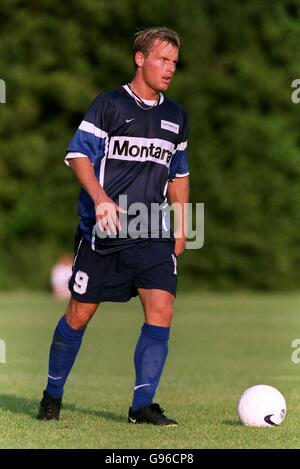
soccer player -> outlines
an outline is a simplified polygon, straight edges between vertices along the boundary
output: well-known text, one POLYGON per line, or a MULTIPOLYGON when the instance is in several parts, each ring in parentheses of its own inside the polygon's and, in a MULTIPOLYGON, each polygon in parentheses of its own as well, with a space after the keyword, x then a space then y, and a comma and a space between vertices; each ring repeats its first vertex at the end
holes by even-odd
POLYGON ((72 168, 82 187, 78 205, 80 220, 76 235, 74 263, 69 285, 71 297, 64 316, 60 320, 55 330, 50 350, 48 379, 37 418, 45 420, 58 419, 61 407, 64 385, 77 355, 88 323, 103 301, 124 302, 139 294, 145 318, 134 354, 135 382, 132 404, 129 409, 128 422, 133 424, 142 423, 170 426, 176 426, 178 422, 166 416, 159 404, 153 402, 168 353, 168 342, 177 281, 176 258, 184 251, 186 239, 184 227, 184 204, 188 202, 189 186, 189 173, 186 154, 187 140, 187 114, 180 105, 164 96, 173 78, 178 60, 180 41, 177 33, 164 27, 146 29, 136 34, 133 53, 136 70, 132 81, 112 91, 102 93, 92 102, 68 147, 65 162, 72 168), (172 235, 169 225, 166 200, 177 207, 175 211, 176 232, 172 235), (131 209, 138 203, 140 208, 146 208, 136 222, 136 211, 131 209), (162 210, 153 210, 155 203, 162 210))

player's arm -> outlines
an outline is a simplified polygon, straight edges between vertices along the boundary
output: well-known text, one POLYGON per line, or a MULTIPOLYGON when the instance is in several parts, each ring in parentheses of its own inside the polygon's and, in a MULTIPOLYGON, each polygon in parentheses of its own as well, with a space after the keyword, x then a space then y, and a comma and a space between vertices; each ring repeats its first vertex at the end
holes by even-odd
POLYGON ((187 204, 189 200, 189 179, 188 175, 183 177, 177 177, 173 180, 169 182, 167 196, 168 194, 168 199, 174 210, 174 226, 175 248, 175 255, 178 256, 184 251, 186 242, 187 228, 188 207, 187 204))
POLYGON ((118 206, 106 193, 98 181, 95 175, 93 166, 89 158, 82 156, 84 157, 68 158, 68 162, 70 166, 75 174, 81 185, 89 195, 95 204, 96 218, 100 228, 110 234, 111 232, 116 235, 116 230, 120 230, 121 228, 120 222, 117 215, 117 211, 122 213, 126 212, 118 206))
POLYGON ((68 161, 69 164, 75 174, 81 185, 93 200, 95 206, 110 199, 108 197, 106 193, 99 183, 95 175, 93 165, 87 157, 83 157, 81 158, 69 158, 68 161))
POLYGON ((89 107, 84 117, 67 148, 67 154, 65 158, 65 163, 71 167, 78 179, 81 185, 89 195, 95 204, 96 221, 100 230, 104 231, 108 234, 115 234, 117 230, 121 228, 118 216, 118 212, 124 212, 114 201, 110 199, 103 188, 100 184, 95 175, 94 168, 100 161, 104 154, 105 143, 108 136, 108 129, 107 125, 112 107, 110 102, 105 94, 100 94, 94 100, 89 107))

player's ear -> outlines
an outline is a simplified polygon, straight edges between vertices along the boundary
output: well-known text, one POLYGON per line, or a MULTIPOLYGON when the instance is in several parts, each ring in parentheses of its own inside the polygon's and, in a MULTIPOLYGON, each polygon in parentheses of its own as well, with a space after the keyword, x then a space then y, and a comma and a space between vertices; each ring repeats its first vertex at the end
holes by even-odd
POLYGON ((135 54, 135 62, 138 67, 139 67, 143 66, 144 62, 144 56, 142 52, 141 51, 137 51, 135 54))

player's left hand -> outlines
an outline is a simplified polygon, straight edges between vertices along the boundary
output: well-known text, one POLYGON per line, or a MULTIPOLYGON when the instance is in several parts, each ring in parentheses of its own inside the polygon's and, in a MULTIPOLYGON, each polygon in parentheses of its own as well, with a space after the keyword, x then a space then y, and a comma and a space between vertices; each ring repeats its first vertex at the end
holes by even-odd
POLYGON ((174 252, 177 257, 181 255, 185 249, 186 243, 186 237, 175 237, 175 248, 174 252))

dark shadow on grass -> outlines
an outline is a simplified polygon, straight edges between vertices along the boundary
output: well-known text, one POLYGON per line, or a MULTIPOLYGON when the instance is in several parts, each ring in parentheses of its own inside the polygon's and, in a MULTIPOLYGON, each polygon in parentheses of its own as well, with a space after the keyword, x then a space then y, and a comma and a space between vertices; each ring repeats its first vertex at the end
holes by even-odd
MULTIPOLYGON (((31 399, 20 397, 14 395, 0 394, 0 408, 19 414, 24 415, 28 415, 33 418, 36 418, 39 406, 39 400, 31 399)), ((73 404, 67 404, 63 404, 62 414, 65 409, 72 412, 77 412, 81 414, 88 415, 118 422, 125 422, 127 417, 124 415, 119 415, 115 413, 107 411, 100 411, 91 409, 83 408, 78 407, 73 404)))
POLYGON ((235 426, 242 426, 242 424, 239 420, 235 419, 226 419, 225 421, 224 419, 222 423, 226 425, 235 426))
POLYGON ((118 422, 122 422, 127 421, 127 415, 119 415, 113 412, 89 409, 78 407, 72 404, 65 404, 62 408, 69 411, 73 411, 78 412, 82 414, 89 415, 115 421, 118 422))

